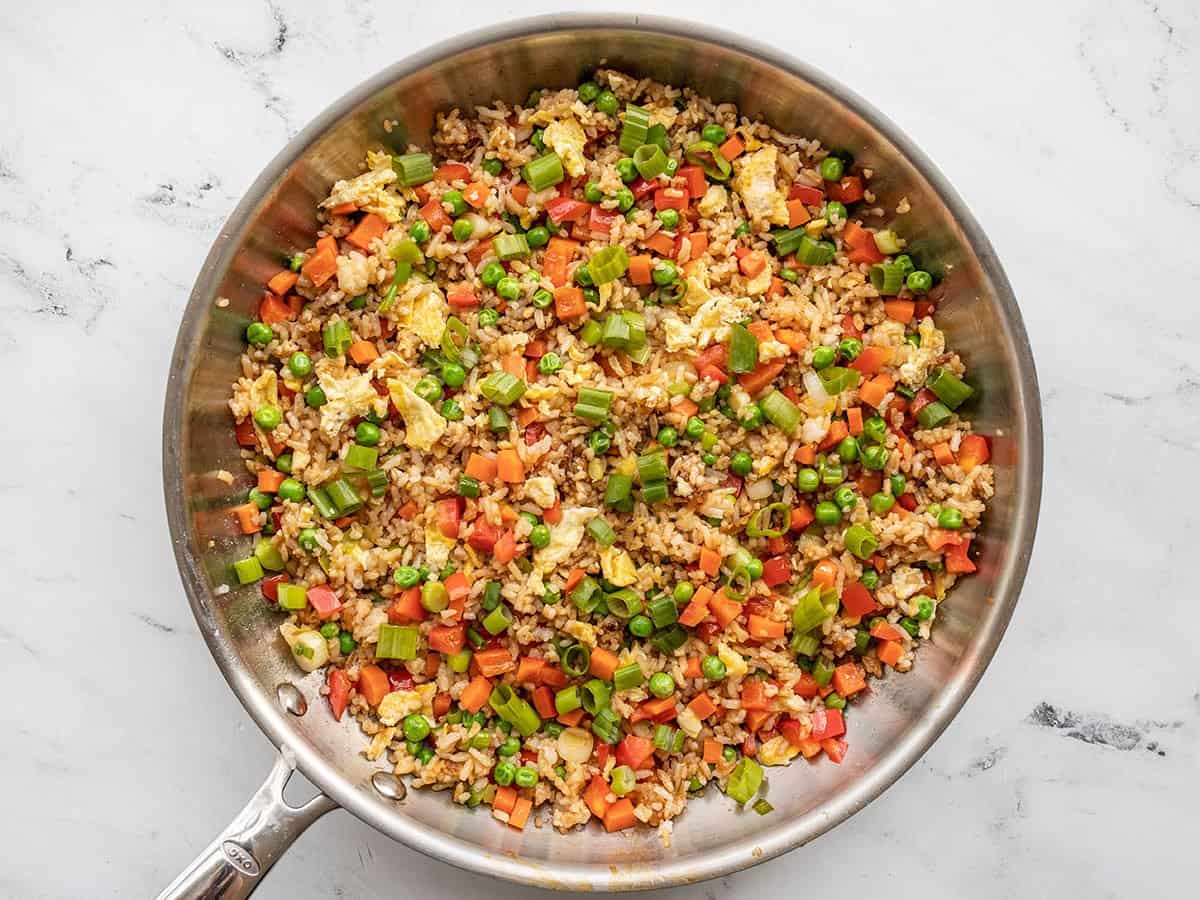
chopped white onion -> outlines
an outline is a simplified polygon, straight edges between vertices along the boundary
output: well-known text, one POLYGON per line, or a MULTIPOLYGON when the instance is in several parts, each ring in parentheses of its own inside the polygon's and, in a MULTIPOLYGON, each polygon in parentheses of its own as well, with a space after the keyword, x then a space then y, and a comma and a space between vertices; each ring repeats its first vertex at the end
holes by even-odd
POLYGON ((559 736, 557 740, 557 749, 560 756, 565 760, 578 764, 585 762, 592 756, 594 740, 590 732, 578 727, 567 727, 559 736))
POLYGON ((771 496, 773 492, 774 488, 773 482, 769 478, 766 478, 751 482, 746 485, 746 493, 749 498, 753 500, 762 500, 771 496))

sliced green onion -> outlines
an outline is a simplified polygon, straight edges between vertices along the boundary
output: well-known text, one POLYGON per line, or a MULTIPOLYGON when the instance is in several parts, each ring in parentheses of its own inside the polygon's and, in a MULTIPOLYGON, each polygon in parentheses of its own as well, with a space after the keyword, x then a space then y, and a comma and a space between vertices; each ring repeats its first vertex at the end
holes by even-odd
POLYGON ((773 811, 775 809, 764 797, 755 802, 751 807, 756 814, 765 815, 773 811))
POLYGON ((831 242, 815 240, 805 233, 800 239, 795 253, 797 260, 805 266, 819 266, 826 265, 833 261, 837 249, 831 242))
POLYGON ((527 387, 524 381, 505 371, 494 371, 487 376, 480 385, 481 392, 485 398, 492 402, 506 407, 517 401, 525 392, 527 387))
POLYGON ((362 506, 363 501, 352 486, 344 479, 339 479, 324 487, 330 500, 336 508, 338 516, 344 516, 358 511, 362 506))
POLYGON ((619 668, 613 674, 613 683, 615 690, 619 692, 629 690, 642 684, 645 679, 640 666, 636 661, 619 668))
POLYGON ((510 418, 503 408, 499 406, 491 406, 488 411, 488 426, 491 431, 495 433, 507 432, 510 427, 510 418))
MULTIPOLYGON (((573 678, 581 677, 589 672, 590 662, 590 651, 587 646, 578 643, 570 646, 563 651, 560 657, 563 672, 573 678)), ((593 582, 594 587, 599 591, 599 586, 593 582)))
POLYGON ((531 161, 521 168, 521 175, 532 191, 539 192, 560 183, 565 176, 561 160, 556 153, 550 153, 531 161))
POLYGON ((641 490, 641 495, 644 502, 649 505, 657 504, 666 500, 669 496, 669 491, 666 480, 643 483, 641 490))
POLYGON ((861 374, 858 370, 837 366, 831 366, 817 373, 825 392, 832 397, 846 391, 857 387, 860 382, 861 374))
POLYGON ((668 468, 665 451, 659 449, 638 456, 636 464, 639 481, 644 485, 648 483, 662 481, 668 476, 668 468))
POLYGON ((956 410, 974 393, 974 389, 943 367, 937 367, 930 372, 926 385, 938 398, 949 410, 956 410))
POLYGON ((615 744, 621 739, 620 718, 610 708, 605 707, 595 714, 592 724, 592 732, 607 744, 615 744))
POLYGON ((631 335, 630 323, 618 312, 614 312, 607 317, 604 324, 601 341, 606 346, 620 349, 624 349, 629 346, 631 335))
POLYGON ((504 632, 512 623, 514 618, 512 612, 506 604, 500 604, 485 617, 482 624, 485 630, 490 634, 494 636, 504 632))
POLYGON ((768 505, 758 510, 751 518, 746 528, 746 534, 750 537, 766 537, 771 538, 780 537, 788 532, 791 522, 791 507, 788 503, 777 502, 768 505))
POLYGON ((815 586, 800 596, 792 613, 793 632, 805 634, 822 623, 836 613, 839 605, 839 600, 835 592, 815 586))
POLYGON ((899 239, 895 232, 889 229, 875 231, 874 238, 874 242, 880 253, 889 256, 899 254, 901 250, 899 239))
POLYGON ((493 248, 498 258, 502 261, 507 261, 527 257, 531 252, 525 234, 501 234, 494 239, 493 248))
POLYGON ((263 538, 256 543, 254 550, 254 557, 261 565, 265 569, 273 571, 282 571, 285 567, 285 562, 277 545, 274 541, 263 538))
POLYGON ((731 773, 726 788, 726 794, 737 803, 744 805, 756 794, 762 785, 763 777, 763 770, 759 763, 751 757, 743 755, 731 773))
POLYGON ((782 257, 790 255, 798 249, 801 240, 807 233, 802 226, 789 229, 773 231, 771 235, 776 255, 782 257))
POLYGON ((431 155, 426 153, 411 153, 392 158, 392 166, 397 176, 398 183, 404 187, 411 187, 431 181, 434 175, 431 155))
POLYGON ((389 248, 389 256, 395 261, 399 263, 417 264, 423 260, 423 255, 417 243, 410 238, 402 238, 389 248))
POLYGON ((473 656, 472 651, 465 649, 457 653, 447 656, 447 663, 451 671, 460 674, 467 672, 469 668, 473 656))
POLYGON ((599 322, 589 319, 580 330, 578 334, 581 341, 590 346, 595 346, 601 342, 603 337, 603 328, 599 322))
POLYGON ((675 623, 678 618, 678 607, 671 596, 665 595, 659 597, 647 604, 646 611, 656 628, 665 628, 675 623))
POLYGON ((265 574, 263 566, 258 558, 253 556, 233 562, 233 568, 239 584, 248 584, 260 580, 265 574))
POLYGON ((800 424, 801 416, 801 411, 794 403, 778 390, 773 390, 762 399, 759 404, 766 419, 790 436, 800 424))
POLYGON ((611 698, 611 690, 606 682, 594 677, 582 686, 581 701, 586 712, 594 715, 601 709, 608 706, 611 698))
POLYGON ((379 451, 377 447, 368 447, 355 443, 350 445, 344 463, 345 467, 352 470, 369 471, 374 469, 378 459, 379 451))
POLYGON ((676 731, 673 727, 665 724, 659 724, 655 729, 652 740, 652 742, 656 749, 669 752, 671 749, 676 731))
POLYGON ((616 509, 620 512, 627 512, 632 510, 632 477, 618 472, 612 472, 608 477, 605 488, 604 499, 604 505, 616 509))
POLYGON ((385 623, 379 626, 378 639, 375 656, 380 659, 414 660, 417 656, 419 637, 419 629, 415 626, 400 626, 385 623))
POLYGON ((440 348, 447 361, 453 363, 458 363, 462 357, 462 351, 466 348, 469 337, 469 331, 466 325, 461 320, 454 316, 450 316, 443 331, 440 343, 440 348))
POLYGON ((324 351, 328 357, 339 357, 344 355, 354 341, 349 324, 339 319, 326 324, 322 330, 322 338, 324 351))
POLYGON ((586 529, 591 536, 603 547, 610 547, 616 542, 616 535, 610 524, 602 517, 597 517, 590 520, 587 524, 586 529))
POLYGON ((631 103, 626 105, 624 120, 619 145, 622 152, 628 156, 632 156, 646 142, 649 129, 649 113, 644 109, 631 103))
POLYGON ((605 595, 605 603, 610 613, 620 619, 627 620, 642 612, 643 604, 641 597, 636 592, 629 588, 623 588, 605 595))
POLYGON ((614 795, 621 797, 631 792, 636 786, 636 774, 630 766, 622 765, 614 768, 611 773, 610 789, 614 795))
POLYGON ((870 530, 862 525, 856 524, 851 526, 844 532, 843 539, 845 546, 857 557, 861 560, 865 560, 871 557, 878 548, 879 542, 870 530))
MULTIPOLYGON (((571 592, 569 596, 573 604, 583 612, 589 613, 595 609, 601 597, 602 593, 600 586, 597 581, 589 576, 585 577, 571 592)), ((582 671, 587 671, 585 665, 582 671)))
POLYGON ((576 404, 573 411, 576 416, 595 422, 602 422, 607 418, 613 398, 613 392, 605 390, 585 387, 579 389, 576 404))
POLYGON ((387 472, 380 470, 374 470, 367 473, 366 480, 372 496, 377 498, 386 495, 388 484, 388 476, 387 472))
POLYGON ((792 638, 789 644, 789 649, 798 655, 809 657, 814 656, 820 645, 820 640, 815 634, 795 633, 792 638))
POLYGON ((662 148, 655 144, 644 144, 636 149, 633 154, 633 160, 635 165, 642 177, 648 180, 656 177, 667 170, 667 157, 662 148))
POLYGON ((593 254, 588 264, 588 269, 595 285, 602 285, 618 279, 627 272, 629 261, 626 250, 620 246, 607 246, 593 254))
POLYGON ((869 275, 871 283, 881 295, 890 296, 899 293, 904 281, 904 270, 901 265, 894 263, 881 263, 870 266, 869 275))
POLYGON ((736 373, 749 373, 754 371, 758 363, 759 345, 758 340, 741 324, 736 323, 731 326, 729 350, 729 371, 736 373))
POLYGON ((280 583, 277 588, 277 596, 278 604, 281 609, 294 610, 301 610, 307 608, 307 590, 305 585, 292 583, 280 583))
POLYGON ((711 142, 702 140, 694 143, 686 148, 685 155, 687 162, 700 166, 708 177, 720 181, 724 181, 728 179, 732 171, 732 165, 720 152, 719 148, 711 142))
POLYGON ((683 646, 689 638, 689 633, 677 623, 657 632, 651 637, 650 642, 654 648, 667 655, 673 654, 675 650, 683 646))
POLYGON ((559 715, 566 715, 575 710, 580 708, 582 702, 576 685, 570 685, 558 691, 555 696, 555 708, 559 715))
POLYGON ((953 413, 947 406, 937 400, 923 406, 917 414, 918 423, 924 429, 937 428, 950 419, 953 413))

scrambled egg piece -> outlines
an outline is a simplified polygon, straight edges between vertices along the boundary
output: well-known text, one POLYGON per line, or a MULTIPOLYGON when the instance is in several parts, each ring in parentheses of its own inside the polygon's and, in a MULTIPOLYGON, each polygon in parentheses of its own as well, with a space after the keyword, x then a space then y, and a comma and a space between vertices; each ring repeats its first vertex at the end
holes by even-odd
POLYGON ((944 336, 940 330, 935 327, 931 318, 925 317, 918 325, 918 331, 921 339, 920 345, 899 368, 900 380, 906 384, 914 387, 924 383, 938 356, 944 352, 945 344, 944 336))
POLYGON ((681 302, 681 309, 689 315, 693 313, 706 301, 710 298, 708 270, 707 264, 701 260, 693 260, 685 268, 685 278, 687 286, 687 290, 681 302))
POLYGON ((553 507, 556 499, 554 480, 548 476, 534 476, 526 480, 524 488, 525 496, 542 509, 553 507))
POLYGON ((679 115, 679 111, 672 105, 666 105, 647 110, 650 126, 661 124, 668 129, 672 128, 679 115))
POLYGON ((753 307, 749 300, 739 300, 723 295, 714 295, 703 303, 693 316, 690 325, 697 349, 702 349, 710 344, 720 342, 729 337, 729 324, 744 319, 753 307))
POLYGON ((344 359, 321 358, 314 365, 318 381, 328 400, 320 409, 320 430, 326 441, 333 442, 343 426, 353 418, 364 415, 372 410, 381 415, 387 415, 386 402, 372 389, 370 376, 345 365, 344 359))
POLYGON ((703 727, 702 723, 696 714, 690 709, 686 707, 678 714, 676 721, 679 727, 691 737, 695 738, 699 735, 703 727))
POLYGON ((660 320, 665 333, 667 350, 674 352, 681 351, 695 344, 695 334, 689 323, 685 322, 672 312, 665 312, 660 320))
POLYGON ((728 191, 723 185, 714 184, 709 186, 706 192, 697 204, 697 209, 701 215, 707 218, 712 218, 726 208, 728 203, 728 191))
POLYGON ((923 574, 918 570, 910 566, 900 566, 895 569, 892 574, 891 588, 895 596, 902 601, 925 590, 925 580, 923 574))
POLYGON ((426 451, 433 447, 446 431, 447 427, 446 421, 431 404, 415 394, 411 387, 398 380, 390 379, 387 383, 389 394, 394 405, 404 419, 406 428, 405 443, 412 448, 426 451))
POLYGON ((543 134, 544 143, 555 151, 561 159, 565 171, 572 177, 579 177, 585 173, 586 165, 584 150, 587 138, 582 126, 572 117, 552 122, 546 127, 543 134))
POLYGON ((741 196, 743 203, 753 222, 757 225, 765 222, 778 225, 788 225, 789 219, 785 195, 776 187, 777 150, 774 146, 768 145, 743 158, 739 169, 732 182, 733 188, 741 196))
POLYGON ((749 296, 761 296, 767 292, 770 288, 772 280, 772 271, 769 265, 745 284, 745 293, 749 296))
POLYGON ((364 752, 364 756, 369 760, 373 761, 378 759, 384 752, 392 740, 396 731, 396 727, 389 727, 381 730, 373 736, 367 748, 364 752))
POLYGON ((536 552, 534 560, 537 569, 544 573, 552 571, 568 559, 580 544, 584 536, 586 523, 598 515, 598 509, 591 507, 577 507, 563 510, 562 521, 551 530, 551 544, 536 552))
POLYGON ((568 634, 583 644, 590 646, 595 646, 596 642, 596 634, 594 626, 577 620, 572 620, 565 625, 563 630, 568 634))
POLYGON ((743 657, 731 648, 724 642, 719 642, 717 647, 719 659, 726 665, 728 677, 735 678, 745 676, 748 672, 748 666, 743 657))
POLYGON ((799 753, 799 748, 795 747, 781 734, 763 743, 758 750, 758 760, 762 765, 769 766, 785 765, 799 753))
POLYGON ((608 581, 620 587, 626 587, 637 582, 637 570, 630 556, 625 550, 612 546, 601 551, 600 557, 603 574, 608 581))
POLYGON ((411 690, 392 691, 385 695, 379 703, 377 714, 381 723, 388 726, 395 726, 408 715, 420 712, 432 718, 432 703, 437 690, 437 683, 429 682, 417 686, 411 690))
POLYGON ((279 399, 277 375, 275 369, 267 369, 251 383, 248 393, 252 412, 262 405, 279 405, 279 399))
POLYGON ((435 522, 428 522, 425 527, 425 555, 427 565, 432 569, 439 570, 445 566, 449 558, 450 553, 456 545, 456 540, 445 536, 435 522))
POLYGON ((398 297, 392 312, 398 323, 416 333, 427 346, 439 346, 449 313, 449 307, 440 289, 433 282, 419 281, 412 281, 398 297))
POLYGON ((372 276, 374 272, 374 266, 368 258, 358 251, 352 251, 347 255, 338 256, 336 261, 338 286, 344 292, 351 295, 358 295, 364 293, 370 285, 372 276))
POLYGON ((378 154, 367 158, 373 169, 351 179, 338 181, 334 185, 327 200, 322 205, 326 207, 338 206, 344 203, 353 203, 361 209, 378 214, 391 224, 398 222, 403 218, 406 202, 396 193, 388 188, 398 179, 391 165, 391 157, 385 154, 378 154))

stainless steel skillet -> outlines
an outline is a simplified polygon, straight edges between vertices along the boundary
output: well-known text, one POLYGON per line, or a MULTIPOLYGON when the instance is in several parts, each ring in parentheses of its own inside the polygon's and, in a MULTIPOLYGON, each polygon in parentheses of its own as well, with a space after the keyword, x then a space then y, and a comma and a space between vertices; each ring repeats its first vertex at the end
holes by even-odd
POLYGON ((937 738, 977 684, 1010 619, 1032 550, 1041 490, 1042 428, 1036 377, 1028 342, 1012 290, 985 235, 955 192, 923 154, 881 114, 845 88, 795 58, 715 29, 652 17, 613 14, 548 16, 478 31, 432 47, 388 68, 331 105, 270 163, 226 222, 199 275, 179 329, 166 395, 163 451, 164 491, 175 553, 191 607, 220 671, 281 756, 264 786, 238 818, 162 896, 167 897, 244 897, 279 856, 314 819, 339 805, 397 841, 457 866, 540 887, 585 890, 631 890, 694 882, 743 869, 804 844, 858 811, 902 775, 937 738), (678 823, 669 850, 649 831, 602 837, 590 829, 564 836, 545 829, 515 833, 451 803, 444 795, 414 791, 398 802, 361 754, 363 740, 352 722, 335 722, 318 696, 319 676, 300 677, 276 638, 277 615, 262 603, 256 586, 226 590, 230 561, 245 554, 244 539, 231 532, 225 510, 251 486, 239 463, 225 398, 238 372, 243 330, 282 252, 312 245, 315 207, 334 179, 354 174, 366 146, 427 138, 436 110, 503 99, 520 101, 535 87, 573 85, 601 62, 729 101, 781 128, 848 149, 877 172, 878 206, 891 211, 906 197, 912 212, 885 218, 946 268, 946 297, 938 317, 984 389, 974 417, 980 431, 993 435, 998 489, 983 530, 980 573, 957 588, 912 674, 886 679, 855 712, 852 750, 842 766, 801 764, 771 772, 771 816, 738 813, 716 792, 692 804, 678 823), (299 810, 284 804, 281 791, 294 765, 324 793, 299 810), (233 486, 214 476, 219 469, 238 473, 233 486), (401 120, 398 132, 385 133, 384 118, 401 120), (312 708, 299 716, 296 689, 312 708))

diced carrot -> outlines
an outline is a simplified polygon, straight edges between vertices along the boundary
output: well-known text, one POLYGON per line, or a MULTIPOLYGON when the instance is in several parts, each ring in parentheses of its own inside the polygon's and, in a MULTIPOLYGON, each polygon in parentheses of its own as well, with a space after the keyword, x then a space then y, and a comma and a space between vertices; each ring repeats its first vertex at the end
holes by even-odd
POLYGON ((830 761, 836 764, 840 764, 843 760, 848 746, 846 742, 835 738, 830 738, 821 741, 820 746, 830 761))
POLYGON ((432 199, 420 208, 420 215, 427 222, 435 235, 452 224, 449 216, 444 210, 440 199, 432 199))
MULTIPOLYGON (((758 732, 769 718, 774 714, 771 710, 757 709, 755 710, 747 710, 744 722, 744 728, 754 736, 758 732)), ((742 751, 749 755, 753 755, 745 749, 742 751)))
POLYGON ((511 813, 515 806, 518 796, 516 789, 510 786, 498 786, 493 799, 492 805, 494 809, 498 809, 506 813, 511 813))
POLYGON ((753 397, 770 385, 774 380, 784 369, 786 365, 785 360, 774 360, 766 362, 759 362, 753 372, 743 374, 739 376, 739 383, 744 390, 753 397))
POLYGON ((745 151, 745 144, 740 135, 735 133, 728 138, 725 142, 720 145, 719 152, 726 160, 731 162, 745 151))
POLYGON ((831 424, 826 436, 818 445, 818 450, 827 450, 837 445, 850 433, 847 425, 844 421, 838 420, 834 420, 831 424))
POLYGON ((587 308, 582 289, 574 286, 564 285, 555 289, 554 293, 555 313, 560 320, 568 321, 587 315, 587 308))
POLYGON ((647 254, 640 254, 629 257, 628 278, 633 285, 648 285, 652 284, 651 256, 647 254))
POLYGON ((936 552, 940 551, 948 546, 956 546, 962 542, 962 537, 957 532, 945 529, 935 529, 930 530, 926 535, 926 542, 930 549, 936 552))
POLYGON ((423 621, 428 616, 420 601, 420 588, 414 587, 405 590, 393 599, 387 610, 388 621, 392 624, 404 624, 423 621))
POLYGON ((811 582, 815 586, 834 587, 840 571, 838 563, 831 559, 824 559, 817 563, 813 571, 811 582))
POLYGON ((765 269, 767 262, 764 254, 758 251, 754 251, 746 254, 739 259, 739 271, 748 278, 752 278, 760 273, 765 269))
POLYGON ((696 591, 688 604, 678 618, 679 623, 687 627, 696 627, 708 614, 709 603, 714 595, 713 589, 703 586, 696 591))
POLYGON ((492 253, 494 244, 493 239, 489 238, 476 244, 471 250, 467 251, 467 256, 472 265, 478 269, 482 260, 492 253))
POLYGON ((507 648, 492 648, 476 651, 473 657, 473 663, 477 665, 481 674, 490 678, 516 669, 516 662, 507 648))
POLYGON ((490 696, 492 688, 491 681, 482 674, 475 676, 460 695, 459 704, 462 708, 475 713, 486 704, 490 696))
POLYGON ((571 727, 579 724, 585 714, 585 710, 580 707, 568 713, 558 715, 557 720, 566 726, 571 727))
POLYGON ((259 471, 257 481, 258 490, 263 493, 272 494, 276 493, 280 485, 286 476, 277 470, 265 468, 259 471))
POLYGON ((886 641, 902 641, 903 637, 903 633, 895 626, 882 619, 872 626, 870 630, 870 635, 875 638, 886 641))
POLYGON ((698 405, 687 397, 681 396, 673 398, 671 405, 670 411, 672 415, 680 417, 685 420, 689 417, 695 415, 698 411, 698 405))
POLYGON ((682 178, 688 189, 690 199, 701 199, 707 191, 707 180, 702 167, 695 165, 689 165, 678 168, 677 177, 682 178))
POLYGON ((880 373, 859 388, 859 397, 863 402, 877 409, 883 402, 886 396, 895 386, 893 377, 885 373, 880 373))
POLYGON ((694 679, 703 677, 702 672, 702 657, 698 655, 697 656, 689 657, 686 663, 684 671, 684 677, 690 679, 694 679))
POLYGON ((965 537, 956 544, 951 546, 944 555, 946 571, 955 574, 969 574, 977 571, 977 566, 970 559, 968 555, 971 539, 965 537))
POLYGON ((249 534, 260 532, 263 526, 261 520, 260 510, 255 503, 247 503, 233 508, 234 513, 238 521, 242 533, 249 534))
POLYGON ((335 215, 348 215, 357 211, 357 204, 353 201, 348 201, 329 207, 329 213, 335 215))
POLYGON ((470 593, 471 585, 471 581, 465 573, 461 571, 457 571, 448 576, 443 580, 443 584, 447 591, 452 603, 458 601, 465 601, 470 593))
POLYGON ((479 305, 479 297, 468 287, 460 287, 447 294, 447 303, 452 307, 459 309, 473 309, 479 305))
POLYGON ((877 373, 885 365, 890 362, 893 356, 893 351, 891 347, 870 346, 863 349, 856 359, 849 363, 849 367, 857 370, 866 375, 871 375, 877 373))
MULTIPOLYGON (((531 406, 519 409, 515 417, 519 425, 524 428, 538 420, 540 413, 537 407, 531 406)), ((533 380, 528 377, 531 363, 533 366, 534 372, 536 372, 536 364, 531 360, 527 362, 526 369, 527 380, 533 380)))
POLYGON ((699 556, 699 566, 700 570, 711 577, 715 577, 719 572, 721 561, 721 556, 717 551, 707 548, 701 548, 699 556))
POLYGON ((631 800, 627 797, 623 797, 610 806, 604 815, 603 819, 605 830, 610 833, 630 828, 637 824, 637 820, 634 814, 634 808, 631 800))
POLYGON ((742 609, 741 603, 727 596, 723 590, 719 590, 714 595, 709 605, 712 613, 721 627, 725 628, 741 615, 742 609))
POLYGON ((687 707, 699 720, 704 721, 716 712, 718 708, 707 693, 699 693, 688 705, 687 707))
POLYGON ((900 660, 903 652, 901 644, 895 641, 885 640, 880 643, 877 648, 877 656, 881 662, 894 668, 900 660))
POLYGON ((848 697, 866 688, 865 674, 861 666, 854 662, 847 662, 835 667, 832 681, 835 691, 844 698, 848 697))
POLYGON ((913 319, 915 315, 915 301, 892 299, 884 301, 884 309, 887 317, 905 324, 910 323, 913 319))
POLYGON ((508 448, 499 451, 497 455, 497 473, 500 480, 507 483, 522 483, 525 478, 525 470, 523 462, 515 449, 508 448))
POLYGON ((932 452, 937 463, 941 466, 947 466, 952 465, 955 461, 954 455, 947 442, 940 442, 932 447, 932 452))
POLYGON ((561 504, 556 498, 555 502, 550 508, 545 508, 543 512, 543 518, 546 524, 553 526, 561 523, 563 516, 561 504))
POLYGON ((696 259, 706 253, 709 245, 709 237, 707 232, 703 231, 692 231, 687 236, 690 246, 690 259, 696 259))
POLYGON ((969 472, 981 464, 987 463, 990 459, 990 449, 986 437, 970 433, 962 438, 957 459, 959 465, 965 472, 969 472))
POLYGON ((360 667, 358 680, 356 684, 357 691, 371 707, 376 707, 383 698, 389 691, 389 682, 386 672, 378 666, 370 664, 360 667))
POLYGON ((525 656, 520 659, 515 676, 515 680, 520 683, 535 683, 539 681, 540 673, 546 663, 545 659, 525 656))
POLYGON ((285 295, 294 287, 298 280, 299 274, 288 269, 284 269, 279 272, 268 281, 267 286, 273 293, 281 297, 285 295))
POLYGON ((554 692, 548 687, 543 685, 536 688, 533 694, 534 706, 539 715, 544 719, 552 719, 556 717, 557 713, 554 692))
POLYGON ((795 228, 808 222, 812 218, 803 201, 799 199, 787 201, 786 207, 789 215, 789 228, 795 228))
POLYGON ((397 509, 397 515, 403 519, 410 520, 415 517, 419 509, 415 501, 410 500, 397 509))
POLYGON ((508 822, 509 827, 519 830, 523 830, 527 824, 532 808, 532 802, 529 798, 523 797, 519 797, 516 801, 512 810, 509 814, 508 822))
POLYGON ((567 675, 559 668, 552 665, 544 665, 539 672, 539 681, 540 683, 556 690, 566 686, 568 682, 567 675))
POLYGON ((462 192, 464 200, 475 209, 479 209, 486 203, 489 193, 489 188, 484 184, 477 182, 473 182, 466 187, 462 192))
POLYGON ((658 231, 643 241, 644 245, 649 249, 660 256, 673 257, 675 254, 675 246, 674 239, 668 234, 663 231, 658 231))
POLYGON ((752 615, 748 617, 747 628, 748 633, 756 639, 763 640, 783 637, 785 633, 785 622, 758 615, 752 615))
POLYGON ((349 355, 356 364, 366 366, 380 356, 374 342, 364 340, 355 342, 349 347, 349 355))
POLYGON ((336 251, 331 252, 326 248, 322 248, 307 258, 301 269, 302 273, 312 281, 315 286, 321 286, 336 273, 336 251))
POLYGON ((502 370, 523 381, 525 377, 525 363, 523 358, 520 353, 514 353, 505 354, 501 360, 502 370))
POLYGON ((812 445, 805 445, 798 448, 795 454, 795 460, 803 465, 811 466, 815 463, 816 455, 816 448, 812 445))
POLYGON ((583 794, 583 798, 585 803, 594 816, 603 819, 609 807, 607 796, 609 792, 609 784, 598 774, 593 776, 583 794))
POLYGON ((511 186, 509 191, 514 200, 523 206, 527 206, 530 190, 527 184, 523 183, 518 183, 511 186))
POLYGON ((589 669, 590 674, 605 681, 610 681, 618 666, 619 660, 616 654, 604 648, 597 647, 592 650, 589 669))
POLYGON ((852 407, 846 410, 847 420, 847 425, 850 435, 857 436, 862 434, 864 425, 862 411, 861 407, 852 407))
POLYGON ((376 213, 368 213, 359 221, 355 227, 345 238, 346 242, 364 251, 369 251, 374 241, 383 236, 387 229, 387 221, 376 213))
POLYGON ((435 696, 432 705, 432 710, 435 718, 442 718, 450 711, 453 701, 451 695, 447 692, 441 692, 435 696))
POLYGON ((807 528, 815 519, 815 514, 813 509, 808 503, 801 501, 797 501, 797 505, 792 508, 792 515, 789 530, 795 532, 800 532, 807 528))
POLYGON ((317 251, 327 251, 335 255, 338 255, 339 250, 336 238, 328 235, 317 240, 315 244, 317 251))
POLYGON ((498 465, 495 457, 485 455, 480 453, 472 452, 467 461, 464 471, 466 475, 484 483, 492 483, 496 477, 498 465))
POLYGON ((774 334, 769 323, 761 319, 752 321, 745 326, 747 330, 760 342, 770 341, 774 339, 774 334))
POLYGON ((765 691, 765 682, 761 679, 752 678, 744 681, 741 693, 741 705, 744 710, 759 710, 768 709, 770 702, 765 691))
POLYGON ((564 584, 564 590, 569 592, 575 588, 583 579, 586 575, 585 569, 580 568, 576 568, 569 573, 564 584))
MULTIPOLYGON (((435 679, 441 664, 441 656, 439 652, 431 652, 425 657, 424 674, 427 679, 435 679)), ((432 646, 433 635, 431 632, 430 641, 432 646)), ((435 628, 434 631, 439 630, 435 628)))
POLYGON ((259 318, 264 323, 270 325, 293 320, 296 315, 289 303, 269 293, 265 293, 259 305, 259 318))

